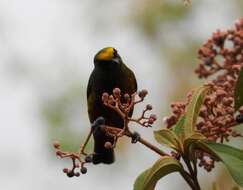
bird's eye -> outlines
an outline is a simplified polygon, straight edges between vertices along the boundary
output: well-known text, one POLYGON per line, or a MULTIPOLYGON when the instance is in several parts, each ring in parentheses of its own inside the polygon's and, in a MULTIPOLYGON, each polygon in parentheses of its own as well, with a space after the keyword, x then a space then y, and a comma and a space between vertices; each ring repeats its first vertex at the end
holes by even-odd
POLYGON ((113 52, 114 57, 117 57, 118 54, 116 49, 114 49, 114 54, 113 52))

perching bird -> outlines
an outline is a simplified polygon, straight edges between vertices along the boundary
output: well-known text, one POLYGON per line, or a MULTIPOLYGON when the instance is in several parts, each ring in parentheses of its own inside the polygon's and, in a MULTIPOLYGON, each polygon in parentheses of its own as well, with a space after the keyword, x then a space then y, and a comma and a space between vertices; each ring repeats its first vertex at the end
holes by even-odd
MULTIPOLYGON (((87 90, 87 95, 88 111, 90 122, 93 123, 97 118, 101 116, 105 119, 105 124, 114 127, 123 128, 123 119, 113 110, 105 106, 102 101, 102 94, 105 92, 112 94, 114 88, 120 88, 122 94, 127 93, 131 95, 137 91, 137 84, 136 79, 134 74, 123 62, 116 49, 110 47, 106 47, 97 53, 94 58, 94 69, 91 74, 89 80, 87 90)), ((97 164, 101 163, 110 164, 114 162, 114 153, 113 149, 106 149, 104 146, 105 142, 111 142, 113 145, 113 138, 109 137, 100 129, 93 131, 94 143, 94 148, 93 163, 97 164)), ((133 112, 130 113, 130 117, 133 112)))

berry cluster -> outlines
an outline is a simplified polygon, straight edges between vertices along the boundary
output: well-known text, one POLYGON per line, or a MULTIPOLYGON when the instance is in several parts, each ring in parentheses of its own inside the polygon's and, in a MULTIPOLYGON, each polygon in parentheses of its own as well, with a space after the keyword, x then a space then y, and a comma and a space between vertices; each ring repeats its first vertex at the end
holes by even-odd
POLYGON ((65 168, 63 170, 64 174, 65 172, 68 177, 75 177, 73 176, 79 177, 81 172, 81 174, 86 174, 87 172, 87 168, 83 166, 87 163, 93 162, 92 161, 92 155, 88 155, 83 152, 83 148, 81 146, 79 153, 73 153, 67 152, 60 150, 61 147, 59 141, 58 143, 57 141, 53 143, 53 145, 56 150, 56 155, 61 158, 71 158, 72 162, 72 166, 73 165, 71 169, 65 168), (85 156, 84 160, 81 159, 81 155, 85 155, 85 156), (76 167, 78 170, 80 167, 80 172, 75 172, 76 167))
POLYGON ((124 125, 122 129, 118 128, 115 126, 109 126, 105 125, 105 121, 103 117, 98 117, 94 122, 91 127, 90 132, 85 141, 83 145, 80 146, 79 152, 69 152, 60 150, 61 147, 59 142, 54 142, 53 145, 56 151, 56 155, 61 158, 70 158, 72 161, 72 169, 64 168, 63 171, 69 177, 75 177, 73 176, 79 177, 81 172, 81 174, 87 173, 87 169, 85 166, 85 164, 93 162, 92 155, 94 154, 88 154, 84 151, 87 144, 91 136, 98 128, 105 131, 107 135, 108 135, 114 138, 114 143, 108 142, 104 143, 104 147, 108 149, 115 148, 117 141, 120 137, 125 136, 131 137, 132 143, 136 143, 138 141, 161 155, 165 155, 162 151, 158 149, 142 138, 140 136, 137 132, 131 132, 128 126, 129 122, 133 122, 137 123, 141 126, 146 127, 153 127, 151 126, 157 119, 156 115, 152 114, 150 116, 146 116, 146 113, 152 109, 152 107, 149 103, 143 111, 140 117, 135 119, 129 116, 133 110, 135 105, 142 102, 148 93, 147 90, 142 90, 139 92, 131 95, 127 94, 121 95, 121 90, 118 88, 114 88, 112 96, 107 93, 103 93, 102 100, 105 105, 118 113, 124 121, 124 125), (138 95, 138 100, 136 100, 136 95, 138 95), (80 171, 76 171, 77 168, 80 171))
MULTIPOLYGON (((195 71, 199 78, 207 78, 213 76, 214 79, 206 84, 210 85, 212 90, 206 96, 197 121, 196 127, 199 132, 206 136, 208 140, 217 141, 222 143, 225 141, 229 141, 229 137, 243 137, 240 133, 234 130, 233 127, 243 122, 243 108, 239 108, 239 113, 236 113, 234 107, 234 91, 237 79, 238 79, 240 71, 243 65, 243 18, 236 22, 234 28, 224 31, 217 30, 212 36, 198 51, 198 57, 200 61, 199 65, 195 71)), ((186 102, 178 102, 171 104, 172 111, 172 115, 164 120, 166 124, 167 128, 171 128, 185 112, 187 104, 189 103, 191 96, 193 92, 189 92, 188 97, 186 102)), ((200 159, 199 166, 203 166, 208 172, 214 167, 214 159, 209 157, 206 153, 198 152, 196 156, 200 159)))
POLYGON ((146 116, 146 113, 151 110, 152 110, 152 106, 150 104, 146 105, 146 107, 142 112, 141 116, 137 118, 133 118, 129 116, 130 114, 133 110, 135 105, 144 101, 144 99, 148 93, 147 90, 142 90, 137 93, 131 94, 133 95, 126 94, 122 95, 120 89, 118 88, 114 88, 112 96, 107 93, 103 93, 102 98, 103 104, 112 109, 118 113, 123 119, 124 120, 124 124, 123 129, 116 128, 116 126, 103 126, 102 129, 106 131, 106 134, 114 138, 114 144, 109 143, 111 142, 106 142, 104 146, 107 148, 114 148, 116 145, 118 138, 119 138, 125 135, 133 137, 132 138, 132 142, 137 142, 139 137, 140 136, 136 133, 132 133, 129 128, 128 126, 129 122, 134 122, 144 127, 152 127, 152 125, 156 120, 157 119, 156 115, 152 114, 150 116, 146 116), (136 95, 138 96, 138 100, 136 100, 136 95))

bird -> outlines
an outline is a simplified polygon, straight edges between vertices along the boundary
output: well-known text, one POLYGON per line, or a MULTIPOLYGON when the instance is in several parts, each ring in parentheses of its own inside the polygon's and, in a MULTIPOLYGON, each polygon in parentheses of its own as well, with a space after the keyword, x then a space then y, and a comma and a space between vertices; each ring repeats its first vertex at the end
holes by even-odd
MULTIPOLYGON (((133 71, 126 66, 118 52, 115 48, 111 47, 105 47, 99 51, 94 57, 94 68, 89 78, 87 89, 87 100, 88 114, 90 122, 93 123, 98 118, 103 116, 105 124, 106 125, 118 128, 123 128, 123 120, 120 115, 110 108, 104 105, 102 99, 102 94, 105 93, 112 94, 114 88, 119 88, 121 91, 121 95, 127 94, 132 95, 137 91, 137 83, 135 75, 133 71)), ((104 131, 99 128, 93 132, 94 146, 94 152, 92 156, 92 160, 93 164, 112 164, 115 160, 114 150, 105 148, 104 145, 107 141, 113 144, 114 140, 113 138, 106 135, 104 131)), ((128 114, 131 118, 133 110, 128 114)))

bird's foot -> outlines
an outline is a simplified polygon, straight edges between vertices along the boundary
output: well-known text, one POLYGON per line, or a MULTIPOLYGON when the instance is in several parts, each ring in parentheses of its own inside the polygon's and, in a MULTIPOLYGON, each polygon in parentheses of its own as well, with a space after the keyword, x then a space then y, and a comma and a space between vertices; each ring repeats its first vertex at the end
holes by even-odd
POLYGON ((102 117, 98 117, 92 124, 91 126, 92 132, 96 131, 97 129, 105 124, 105 119, 102 117))

